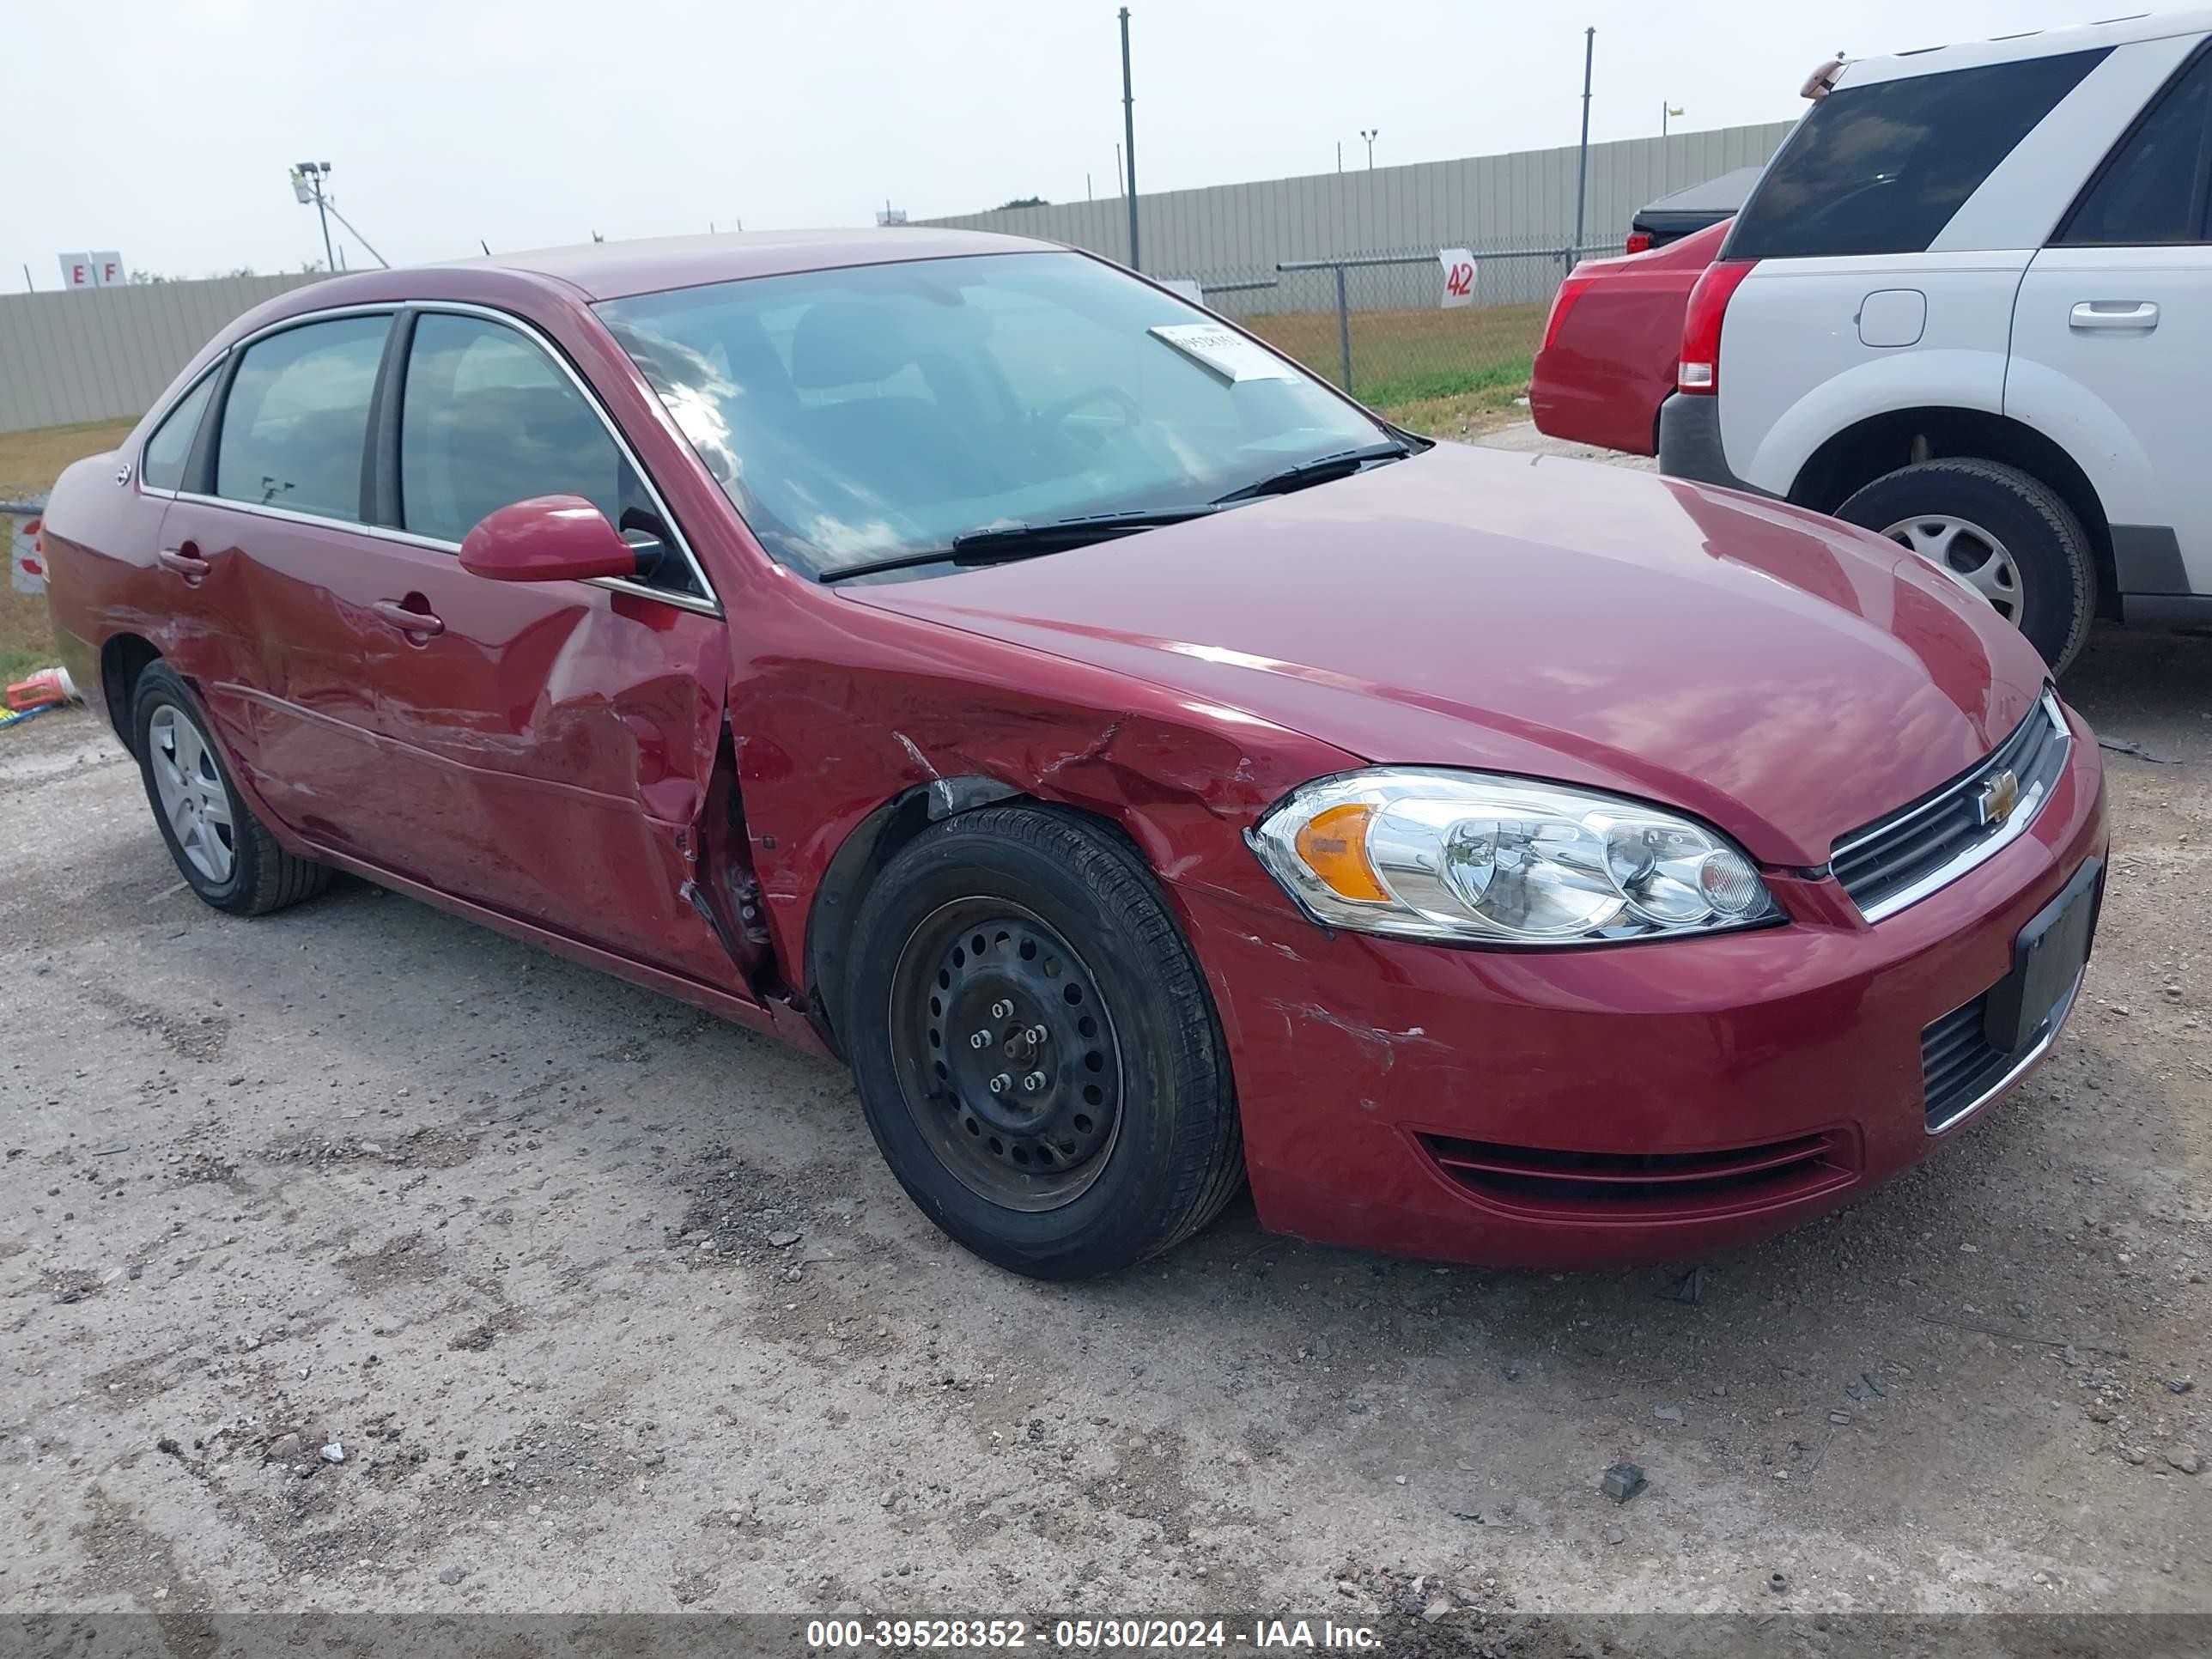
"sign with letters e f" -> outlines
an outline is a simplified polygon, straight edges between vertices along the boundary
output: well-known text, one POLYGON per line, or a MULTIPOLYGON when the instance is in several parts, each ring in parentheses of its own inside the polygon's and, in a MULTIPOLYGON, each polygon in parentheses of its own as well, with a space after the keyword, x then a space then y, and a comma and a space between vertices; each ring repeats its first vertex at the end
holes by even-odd
POLYGON ((64 252, 58 257, 64 289, 80 289, 125 285, 126 277, 119 252, 112 250, 86 252, 64 252))
POLYGON ((1439 249, 1438 258, 1443 275, 1443 285, 1440 303, 1443 309, 1464 307, 1473 303, 1477 266, 1470 252, 1463 248, 1439 249))

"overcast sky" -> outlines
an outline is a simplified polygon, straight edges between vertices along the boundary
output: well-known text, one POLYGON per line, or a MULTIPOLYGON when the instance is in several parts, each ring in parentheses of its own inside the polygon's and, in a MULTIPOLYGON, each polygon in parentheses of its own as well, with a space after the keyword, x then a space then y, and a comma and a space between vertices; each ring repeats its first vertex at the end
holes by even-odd
MULTIPOLYGON (((295 269, 322 251, 313 212, 292 200, 285 170, 295 159, 330 160, 338 206, 393 264, 584 240, 727 228, 866 223, 887 198, 916 217, 973 210, 1034 193, 1054 201, 1113 193, 1122 112, 1113 0, 932 0, 925 5, 833 0, 116 0, 11 4, 0 172, 0 292, 58 287, 58 252, 115 248, 130 267, 177 276, 295 269)), ((1358 129, 1379 126, 1378 166, 1570 143, 1577 140, 1583 26, 1597 27, 1592 141, 1656 134, 1663 99, 1685 106, 1684 128, 1794 118, 1803 74, 1833 50, 1863 55, 2109 15, 2115 0, 1583 0, 1580 5, 1463 0, 1133 0, 1139 187, 1146 191, 1323 171, 1365 164, 1358 129)))

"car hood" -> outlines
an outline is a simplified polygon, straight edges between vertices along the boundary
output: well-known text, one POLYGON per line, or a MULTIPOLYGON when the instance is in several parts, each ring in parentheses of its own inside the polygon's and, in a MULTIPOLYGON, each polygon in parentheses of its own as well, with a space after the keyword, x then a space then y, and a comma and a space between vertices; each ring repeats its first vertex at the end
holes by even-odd
POLYGON ((1443 444, 1418 457, 1203 520, 1009 565, 844 590, 852 599, 1121 672, 1302 732, 1370 761, 1479 769, 1582 784, 1668 804, 1705 817, 1769 865, 1820 866, 1836 838, 1925 793, 1984 757, 2032 708, 2046 675, 2038 654, 1978 599, 1891 543, 1773 501, 1618 468, 1443 444))

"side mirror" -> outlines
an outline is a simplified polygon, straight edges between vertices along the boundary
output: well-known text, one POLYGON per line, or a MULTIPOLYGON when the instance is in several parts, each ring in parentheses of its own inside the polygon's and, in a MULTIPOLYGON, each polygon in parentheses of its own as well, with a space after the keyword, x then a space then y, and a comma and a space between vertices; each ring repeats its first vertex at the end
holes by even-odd
POLYGON ((462 567, 481 578, 504 581, 578 580, 640 574, 638 554, 591 501, 573 495, 553 495, 524 501, 495 510, 467 533, 459 556, 462 567))

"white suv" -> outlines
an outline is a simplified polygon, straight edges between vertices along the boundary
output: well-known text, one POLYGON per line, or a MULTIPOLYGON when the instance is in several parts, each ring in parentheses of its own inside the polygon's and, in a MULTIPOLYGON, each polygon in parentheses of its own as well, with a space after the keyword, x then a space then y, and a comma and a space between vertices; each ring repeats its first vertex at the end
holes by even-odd
POLYGON ((1948 568, 1986 595, 2061 670, 2079 650, 2093 617, 2212 623, 2212 10, 2142 17, 1849 63, 1770 163, 1688 303, 1677 391, 1662 410, 1660 456, 1664 472, 1776 495, 1880 532, 1948 568))

